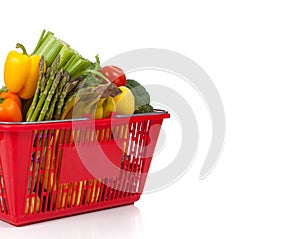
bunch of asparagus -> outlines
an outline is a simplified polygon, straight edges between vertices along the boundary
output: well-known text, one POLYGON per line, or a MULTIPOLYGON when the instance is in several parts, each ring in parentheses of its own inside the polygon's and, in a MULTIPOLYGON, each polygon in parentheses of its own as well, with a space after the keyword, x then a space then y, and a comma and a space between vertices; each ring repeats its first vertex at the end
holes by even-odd
POLYGON ((60 55, 58 55, 46 72, 44 69, 44 57, 41 58, 40 65, 39 74, 40 74, 33 100, 27 112, 26 117, 26 122, 59 119, 61 118, 62 110, 65 103, 67 97, 71 98, 71 95, 78 85, 82 78, 80 76, 76 78, 71 78, 68 72, 58 68, 60 61, 60 55))

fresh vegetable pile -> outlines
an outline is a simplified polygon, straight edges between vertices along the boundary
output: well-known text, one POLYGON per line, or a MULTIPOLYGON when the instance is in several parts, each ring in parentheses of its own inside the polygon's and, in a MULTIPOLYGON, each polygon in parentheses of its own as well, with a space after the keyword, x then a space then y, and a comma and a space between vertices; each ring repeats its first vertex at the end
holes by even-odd
POLYGON ((68 44, 58 38, 51 32, 44 30, 41 35, 32 54, 29 55, 23 45, 18 43, 15 47, 23 52, 15 51, 9 52, 6 59, 4 69, 4 79, 5 85, 0 92, 0 121, 8 121, 17 122, 24 121, 29 122, 83 117, 88 114, 95 119, 109 118, 113 111, 120 114, 131 114, 152 112, 153 108, 150 104, 150 96, 146 89, 136 81, 127 79, 122 69, 116 66, 107 66, 101 67, 98 55, 95 58, 94 62, 84 58, 68 44))

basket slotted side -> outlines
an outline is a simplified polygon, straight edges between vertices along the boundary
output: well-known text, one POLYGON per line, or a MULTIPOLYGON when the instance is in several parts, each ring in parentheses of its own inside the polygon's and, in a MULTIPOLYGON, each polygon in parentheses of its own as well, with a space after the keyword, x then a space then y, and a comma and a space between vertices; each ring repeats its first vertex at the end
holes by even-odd
POLYGON ((117 206, 131 204, 138 200, 143 190, 161 124, 163 119, 169 117, 169 114, 123 118, 117 119, 98 120, 94 122, 87 121, 52 123, 32 125, 12 126, 6 126, 6 139, 0 143, 1 148, 20 144, 19 140, 27 140, 24 146, 29 148, 25 153, 23 149, 22 155, 15 152, 0 154, 0 176, 3 180, 3 189, 0 188, 0 218, 15 225, 22 225, 117 206), (15 177, 14 183, 4 184, 9 177, 15 177), (12 158, 23 163, 9 165, 12 158), (102 163, 105 161, 103 157, 109 158, 110 162, 108 166, 102 163), (103 150, 104 156, 99 156, 97 146, 103 150), (6 166, 1 168, 3 161, 6 166), (81 153, 79 149, 84 149, 81 153), (10 171, 6 175, 6 170, 10 171), (12 195, 15 199, 11 200, 12 195))
POLYGON ((8 211, 8 208, 6 194, 5 184, 3 174, 1 159, 1 156, 0 158, 0 215, 7 215, 8 211))

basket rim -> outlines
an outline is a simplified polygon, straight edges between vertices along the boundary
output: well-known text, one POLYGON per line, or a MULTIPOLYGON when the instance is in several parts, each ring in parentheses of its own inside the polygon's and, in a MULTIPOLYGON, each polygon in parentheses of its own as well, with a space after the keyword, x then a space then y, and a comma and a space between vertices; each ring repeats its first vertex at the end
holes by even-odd
POLYGON ((122 115, 115 113, 111 114, 110 118, 100 119, 95 120, 90 115, 86 115, 82 118, 78 118, 59 120, 55 120, 35 122, 0 122, 0 131, 11 130, 34 130, 49 127, 59 127, 57 128, 64 127, 69 127, 73 125, 80 126, 96 124, 111 124, 112 122, 116 123, 120 122, 121 123, 127 121, 127 122, 132 121, 148 120, 159 119, 170 118, 170 114, 166 110, 158 109, 154 109, 154 112, 148 113, 134 114, 122 115))

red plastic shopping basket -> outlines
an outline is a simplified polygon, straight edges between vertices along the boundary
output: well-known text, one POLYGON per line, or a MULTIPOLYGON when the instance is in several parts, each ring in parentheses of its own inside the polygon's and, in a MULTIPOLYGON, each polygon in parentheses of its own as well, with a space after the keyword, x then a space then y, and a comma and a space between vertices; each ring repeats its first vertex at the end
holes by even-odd
POLYGON ((144 187, 147 175, 163 119, 171 117, 166 111, 157 110, 153 113, 128 116, 111 115, 111 118, 98 120, 80 119, 27 123, 0 123, 0 219, 17 226, 72 215, 133 203, 139 199, 144 187))

